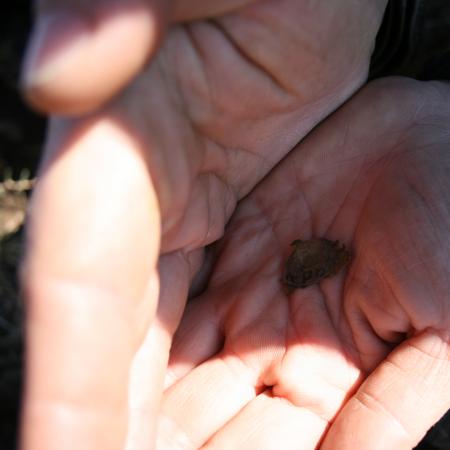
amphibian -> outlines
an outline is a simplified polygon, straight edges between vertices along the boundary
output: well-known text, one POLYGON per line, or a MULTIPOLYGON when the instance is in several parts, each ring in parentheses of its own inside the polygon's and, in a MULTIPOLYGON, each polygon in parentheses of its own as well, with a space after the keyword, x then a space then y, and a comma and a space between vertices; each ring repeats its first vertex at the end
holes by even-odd
POLYGON ((282 280, 290 292, 297 288, 304 288, 311 285, 319 283, 322 279, 332 276, 339 272, 344 266, 348 264, 351 258, 350 251, 343 245, 337 241, 333 241, 323 238, 303 241, 297 239, 290 244, 295 248, 286 262, 284 275, 282 280))

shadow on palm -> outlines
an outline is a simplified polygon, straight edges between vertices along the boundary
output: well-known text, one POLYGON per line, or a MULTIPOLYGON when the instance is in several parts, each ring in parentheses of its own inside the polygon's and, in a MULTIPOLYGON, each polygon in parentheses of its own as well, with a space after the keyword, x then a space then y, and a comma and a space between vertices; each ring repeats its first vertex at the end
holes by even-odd
MULTIPOLYGON (((449 292, 450 273, 446 261, 449 248, 448 178, 450 163, 446 149, 447 131, 435 133, 445 122, 444 85, 426 85, 404 79, 381 80, 367 87, 317 129, 286 158, 240 205, 227 230, 207 291, 189 305, 173 347, 171 365, 174 378, 166 396, 164 411, 173 416, 173 401, 209 374, 219 386, 213 392, 218 403, 229 404, 234 397, 233 407, 223 407, 219 419, 200 437, 193 432, 195 444, 216 434, 213 443, 220 443, 227 430, 248 414, 261 395, 288 400, 290 405, 313 413, 317 420, 308 429, 315 437, 314 447, 347 398, 371 370, 405 337, 428 328, 444 329, 450 321, 442 295, 449 292), (352 249, 353 259, 348 270, 311 287, 286 295, 280 283, 291 240, 314 237, 338 239, 352 249), (232 372, 224 390, 223 373, 213 371, 215 364, 226 366, 232 372), (242 396, 242 384, 254 388, 242 396)), ((190 404, 201 405, 208 398, 198 387, 199 393, 190 404)), ((184 431, 191 437, 188 425, 184 431)))

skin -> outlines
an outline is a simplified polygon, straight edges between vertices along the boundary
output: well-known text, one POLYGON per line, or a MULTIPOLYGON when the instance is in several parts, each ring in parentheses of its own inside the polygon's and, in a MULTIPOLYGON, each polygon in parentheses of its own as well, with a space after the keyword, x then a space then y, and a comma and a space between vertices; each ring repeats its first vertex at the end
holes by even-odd
MULTIPOLYGON (((237 204, 316 125, 352 95, 363 82, 384 2, 342 2, 334 9, 326 2, 233 2, 233 10, 222 16, 224 2, 193 2, 186 10, 198 17, 215 15, 215 20, 170 25, 157 57, 143 70, 143 66, 158 46, 168 18, 184 19, 182 5, 166 11, 153 2, 133 3, 133 9, 119 7, 115 14, 104 14, 100 3, 38 2, 39 19, 24 66, 24 93, 37 108, 53 113, 87 113, 71 119, 52 118, 41 173, 33 203, 22 279, 27 299, 27 369, 22 422, 22 449, 133 449, 172 448, 171 438, 183 449, 202 445, 211 439, 239 439, 239 429, 226 429, 224 420, 237 416, 241 406, 277 397, 286 425, 306 422, 303 438, 313 449, 324 436, 324 422, 333 418, 361 380, 386 356, 386 348, 359 331, 375 359, 361 357, 367 352, 343 332, 351 352, 343 359, 340 332, 334 334, 324 318, 323 332, 311 329, 300 313, 301 338, 321 345, 319 366, 346 372, 338 384, 341 395, 331 393, 331 406, 321 399, 318 417, 314 386, 286 381, 269 393, 265 387, 292 373, 288 365, 271 375, 259 377, 265 364, 275 367, 283 348, 269 340, 260 344, 262 360, 253 373, 234 371, 248 381, 237 396, 235 391, 217 418, 201 413, 205 398, 224 406, 215 386, 230 387, 221 366, 214 365, 224 336, 220 325, 233 308, 229 307, 212 322, 203 305, 218 302, 198 300, 187 309, 173 351, 170 370, 166 371, 172 339, 183 313, 191 282, 208 269, 203 247, 219 239, 237 204), (197 375, 208 368, 206 360, 212 360, 214 386, 209 391, 197 375), (57 28, 72 30, 57 50, 48 51, 57 28), (188 424, 194 416, 202 424, 203 436, 193 436, 188 424), (139 43, 125 57, 111 36, 123 43, 139 43), (186 413, 182 399, 193 398, 200 407, 186 413), (86 77, 86 62, 97 61, 91 77, 86 77), (67 13, 49 21, 49 14, 62 9, 67 13), (306 404, 297 391, 307 396, 307 408, 298 408, 297 401, 306 404), (193 337, 192 327, 208 340, 193 337), (194 327, 189 320, 198 308, 194 327)), ((262 279, 253 270, 272 253, 271 264, 277 267, 289 242, 299 235, 298 225, 314 219, 325 225, 329 220, 322 201, 310 215, 293 216, 292 200, 288 209, 275 208, 281 215, 292 209, 285 224, 296 224, 296 229, 277 233, 281 240, 264 256, 262 245, 254 245, 255 255, 243 253, 242 243, 254 241, 256 234, 237 227, 235 240, 242 245, 230 256, 228 230, 207 295, 223 299, 230 288, 216 280, 225 272, 234 281, 239 264, 245 263, 247 282, 262 279)), ((355 422, 364 442, 374 433, 374 446, 381 434, 369 427, 384 418, 382 409, 369 418, 366 410, 343 409, 327 434, 348 447, 356 435, 346 427, 355 422)), ((270 175, 273 190, 258 186, 258 204, 274 205, 274 193, 295 188, 283 179, 291 170, 285 164, 270 175)), ((390 113, 366 114, 367 121, 354 126, 363 133, 349 150, 360 150, 376 119, 403 119, 404 113, 387 101, 390 113)), ((415 431, 422 434, 449 404, 430 393, 424 397, 433 414, 414 420, 415 431)), ((443 116, 444 105, 416 84, 412 111, 423 112, 423 104, 443 116)), ((325 142, 344 142, 352 127, 350 118, 322 133, 325 142)), ((313 178, 325 155, 319 150, 300 164, 306 180, 313 178)), ((237 366, 256 344, 251 327, 241 333, 237 366)), ((428 364, 422 363, 438 388, 444 381, 445 364, 428 364)), ((334 174, 304 191, 320 197, 322 182, 337 196, 334 174)), ((439 346, 426 347, 428 334, 411 333, 436 361, 439 346)), ((275 310, 279 337, 289 330, 287 314, 275 310)), ((390 415, 382 425, 387 439, 395 444, 397 436, 388 432, 398 423, 390 415)), ((446 344, 445 326, 428 326, 430 336, 446 344)), ((433 133, 446 137, 446 122, 433 117, 433 133)), ((272 269, 271 290, 280 298, 278 269, 272 269)), ((248 324, 264 330, 264 319, 255 325, 255 308, 249 304, 248 324)), ((397 98, 396 88, 377 91, 373 98, 397 98)), ((405 376, 395 394, 422 380, 405 376)), ((352 246, 354 219, 340 238, 352 246)), ((364 153, 348 161, 375 162, 364 153)), ((231 296, 239 306, 243 298, 238 292, 231 296)), ((408 130, 419 114, 398 130, 408 130)), ((354 321, 371 329, 359 314, 354 321)), ((236 214, 248 212, 248 199, 236 214)), ((230 332, 240 327, 230 319, 230 332)), ((330 296, 337 303, 336 286, 330 296)), ((389 398, 396 407, 406 404, 389 398)), ((399 333, 413 331, 405 325, 399 333)), ((264 432, 264 412, 259 410, 264 432)))
POLYGON ((401 78, 378 81, 366 87, 306 138, 240 205, 227 230, 207 291, 189 304, 174 340, 160 422, 161 448, 223 448, 277 449, 282 441, 283 449, 411 449, 449 406, 450 334, 450 270, 448 266, 450 213, 450 160, 448 150, 449 85, 440 83, 422 83, 401 78), (305 240, 318 235, 340 240, 354 252, 349 269, 316 285, 286 295, 279 281, 292 239, 301 235, 305 240), (213 403, 215 414, 206 413, 213 403))

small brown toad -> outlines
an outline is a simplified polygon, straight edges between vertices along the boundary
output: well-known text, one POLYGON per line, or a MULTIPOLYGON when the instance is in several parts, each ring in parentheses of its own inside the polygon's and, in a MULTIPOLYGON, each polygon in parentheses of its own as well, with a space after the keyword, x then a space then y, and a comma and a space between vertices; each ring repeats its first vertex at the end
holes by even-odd
POLYGON ((304 241, 296 239, 291 244, 294 248, 285 265, 285 272, 282 280, 290 292, 297 288, 304 288, 311 285, 319 283, 322 279, 336 274, 351 260, 351 254, 347 249, 337 241, 333 241, 323 238, 304 241))

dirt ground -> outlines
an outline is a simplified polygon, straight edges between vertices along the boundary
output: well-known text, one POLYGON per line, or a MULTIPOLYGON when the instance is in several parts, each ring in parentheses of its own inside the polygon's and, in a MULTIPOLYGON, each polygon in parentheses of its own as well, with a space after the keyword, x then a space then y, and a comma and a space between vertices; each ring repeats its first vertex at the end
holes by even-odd
MULTIPOLYGON (((16 0, 14 11, 0 15, 0 117, 0 450, 14 449, 16 445, 17 418, 19 413, 23 367, 22 363, 23 347, 22 312, 16 269, 22 250, 24 211, 36 171, 45 131, 45 119, 29 111, 21 100, 17 85, 20 63, 27 35, 31 26, 30 0, 16 0)), ((450 79, 450 2, 446 0, 391 0, 372 60, 371 78, 393 74, 409 76, 420 79, 450 79)), ((440 422, 431 431, 417 449, 424 450, 450 450, 450 412, 440 422)))

